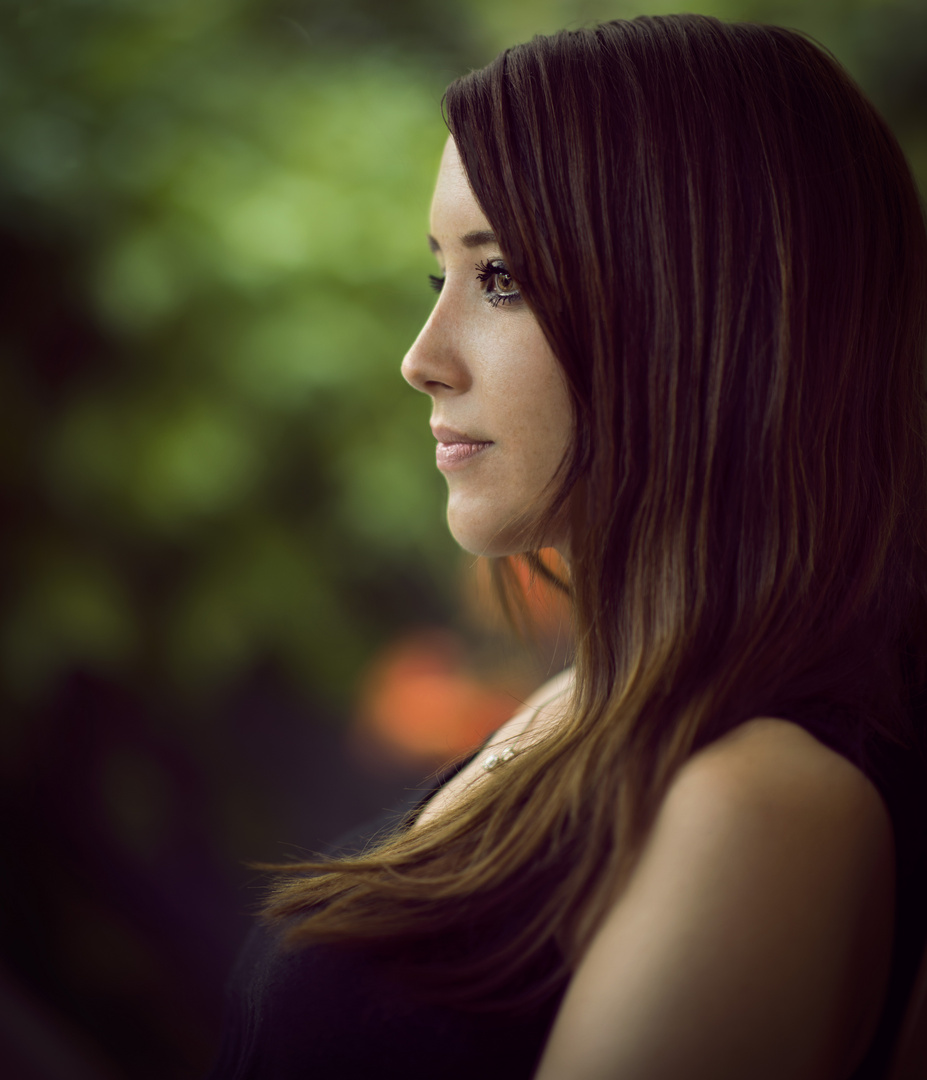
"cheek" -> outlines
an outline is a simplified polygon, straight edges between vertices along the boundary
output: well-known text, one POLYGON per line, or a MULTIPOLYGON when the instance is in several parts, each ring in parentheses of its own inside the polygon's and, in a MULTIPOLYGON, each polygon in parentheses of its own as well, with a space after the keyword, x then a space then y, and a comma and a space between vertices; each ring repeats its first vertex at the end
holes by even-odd
POLYGON ((564 429, 568 431, 572 424, 570 398, 561 368, 533 318, 509 332, 492 335, 480 342, 481 378, 486 398, 518 419, 524 426, 542 423, 552 431, 564 429))
POLYGON ((531 362, 527 365, 522 382, 521 393, 525 401, 524 414, 536 435, 540 436, 549 454, 555 455, 558 463, 571 441, 573 422, 570 396, 559 364, 542 339, 531 356, 531 362))
POLYGON ((534 365, 523 372, 523 378, 515 382, 500 383, 500 394, 505 394, 505 432, 510 453, 505 454, 507 466, 510 471, 507 479, 514 483, 514 489, 530 501, 542 494, 556 473, 568 451, 572 440, 572 412, 569 398, 558 368, 552 370, 549 366, 534 365))

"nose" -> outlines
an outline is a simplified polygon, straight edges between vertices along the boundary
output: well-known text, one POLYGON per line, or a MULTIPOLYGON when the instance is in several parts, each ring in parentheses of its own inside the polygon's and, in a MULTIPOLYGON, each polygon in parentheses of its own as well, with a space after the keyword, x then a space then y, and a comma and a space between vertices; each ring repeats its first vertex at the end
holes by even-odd
POLYGON ((414 388, 433 397, 463 392, 467 387, 469 377, 459 349, 459 336, 454 333, 453 321, 443 309, 440 298, 432 313, 404 358, 401 365, 402 377, 414 388))

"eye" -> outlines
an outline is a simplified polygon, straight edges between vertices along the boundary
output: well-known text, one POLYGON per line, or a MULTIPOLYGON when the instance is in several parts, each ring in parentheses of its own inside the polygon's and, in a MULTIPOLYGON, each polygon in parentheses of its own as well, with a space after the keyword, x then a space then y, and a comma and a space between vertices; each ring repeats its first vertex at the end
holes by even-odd
POLYGON ((442 291, 445 279, 443 276, 438 276, 429 274, 428 279, 430 287, 434 292, 439 293, 442 291))
POLYGON ((501 259, 493 259, 476 264, 477 279, 484 284, 485 299, 494 307, 521 299, 516 281, 509 273, 505 264, 501 259))

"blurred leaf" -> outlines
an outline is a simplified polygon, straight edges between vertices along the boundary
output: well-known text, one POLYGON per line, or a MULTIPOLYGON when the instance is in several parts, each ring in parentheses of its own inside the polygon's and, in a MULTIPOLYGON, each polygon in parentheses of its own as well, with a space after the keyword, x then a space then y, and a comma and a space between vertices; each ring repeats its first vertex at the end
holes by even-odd
POLYGON ((248 419, 218 399, 188 393, 179 399, 124 401, 119 409, 106 399, 94 398, 74 407, 51 442, 49 457, 49 483, 61 502, 95 507, 103 518, 134 517, 137 527, 172 532, 244 502, 260 477, 259 451, 248 419))

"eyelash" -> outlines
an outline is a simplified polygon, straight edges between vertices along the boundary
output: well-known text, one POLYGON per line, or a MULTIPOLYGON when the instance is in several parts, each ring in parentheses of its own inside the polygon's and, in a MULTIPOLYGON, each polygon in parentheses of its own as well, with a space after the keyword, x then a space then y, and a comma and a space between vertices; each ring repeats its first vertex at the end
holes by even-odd
MULTIPOLYGON (((485 285, 498 276, 505 276, 510 277, 504 263, 500 260, 494 260, 482 261, 475 266, 477 279, 485 285)), ((521 299, 518 291, 502 294, 488 288, 484 290, 486 299, 494 308, 521 299)), ((437 293, 441 292, 446 278, 428 274, 429 286, 437 293)))
MULTIPOLYGON (((482 261, 476 265, 477 277, 481 283, 487 284, 497 276, 507 276, 514 285, 514 279, 510 276, 504 263, 500 260, 482 261)), ((520 295, 517 290, 510 293, 498 293, 488 288, 486 288, 486 299, 494 307, 520 299, 520 295)))

